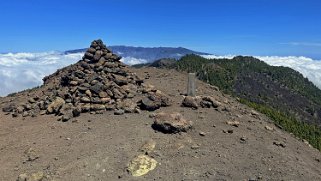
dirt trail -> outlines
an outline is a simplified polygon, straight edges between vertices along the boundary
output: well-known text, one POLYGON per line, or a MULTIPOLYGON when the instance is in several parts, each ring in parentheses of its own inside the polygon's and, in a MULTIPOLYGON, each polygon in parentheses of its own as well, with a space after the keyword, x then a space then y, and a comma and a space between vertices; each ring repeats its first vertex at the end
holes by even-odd
MULTIPOLYGON (((193 129, 186 133, 176 134, 165 134, 154 131, 151 127, 153 120, 150 116, 153 112, 142 111, 141 113, 126 114, 118 116, 109 111, 102 114, 83 114, 66 122, 60 122, 53 116, 21 117, 15 119, 0 112, 0 180, 16 180, 21 173, 31 173, 40 171, 45 174, 43 180, 78 180, 209 180, 321 180, 321 156, 320 152, 276 127, 265 116, 252 114, 251 109, 241 105, 235 100, 215 90, 205 83, 197 82, 197 95, 211 95, 223 104, 224 110, 207 109, 201 108, 196 110, 180 107, 186 88, 186 75, 175 71, 151 68, 143 68, 141 69, 131 69, 141 77, 147 77, 146 81, 171 97, 173 105, 169 107, 161 108, 155 112, 164 112, 168 113, 177 112, 181 113, 186 119, 194 122, 193 129), (134 177, 127 173, 126 167, 130 160, 138 154, 141 146, 149 139, 153 139, 156 143, 155 150, 150 154, 158 163, 155 169, 140 177, 134 177), (228 125, 227 121, 239 122, 238 126, 228 125)), ((0 99, 0 103, 11 99, 7 97, 0 99)))

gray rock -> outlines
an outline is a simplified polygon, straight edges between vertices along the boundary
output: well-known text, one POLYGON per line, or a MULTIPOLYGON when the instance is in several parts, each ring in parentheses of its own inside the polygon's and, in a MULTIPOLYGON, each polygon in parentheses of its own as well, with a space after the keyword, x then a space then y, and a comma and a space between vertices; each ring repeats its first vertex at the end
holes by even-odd
POLYGON ((119 110, 115 110, 114 113, 116 115, 122 115, 126 112, 122 109, 117 109, 119 110))
POLYGON ((161 101, 161 105, 162 107, 166 107, 171 105, 171 101, 168 96, 161 92, 162 91, 157 90, 154 95, 156 98, 157 99, 161 101))
POLYGON ((97 111, 106 110, 106 109, 105 105, 99 104, 92 104, 91 107, 91 111, 97 111))
POLYGON ((24 107, 22 106, 18 106, 16 109, 17 113, 23 113, 24 111, 24 107))
POLYGON ((149 98, 150 97, 146 97, 142 99, 140 103, 140 108, 144 110, 153 111, 159 109, 161 107, 161 103, 160 101, 156 101, 149 98))
POLYGON ((90 88, 89 88, 91 92, 97 94, 97 95, 102 91, 103 85, 102 83, 97 83, 94 85, 90 86, 90 88))
POLYGON ((113 54, 112 53, 108 53, 103 57, 108 60, 111 59, 112 59, 113 54))
POLYGON ((210 96, 204 96, 203 98, 202 96, 202 100, 201 103, 200 103, 202 107, 210 108, 211 107, 217 108, 221 106, 222 104, 218 101, 214 100, 216 99, 210 96))
POLYGON ((156 93, 150 93, 140 101, 140 108, 144 110, 153 111, 160 108, 161 107, 165 107, 171 105, 171 102, 169 98, 164 94, 159 91, 154 92, 156 93))
POLYGON ((90 90, 86 90, 85 93, 87 96, 92 97, 92 94, 90 90))
POLYGON ((36 102, 37 101, 33 98, 29 98, 31 99, 28 99, 28 102, 32 104, 36 102))
POLYGON ((114 74, 113 77, 114 77, 114 81, 116 84, 120 86, 128 84, 128 79, 127 81, 126 77, 121 76, 114 74))
POLYGON ((59 113, 59 111, 65 103, 64 99, 63 99, 59 97, 58 97, 48 106, 47 111, 47 113, 51 114, 54 113, 59 113))
POLYGON ((103 53, 101 50, 97 50, 99 51, 96 51, 94 56, 93 59, 94 62, 98 62, 100 59, 103 53))
POLYGON ((92 54, 95 54, 96 50, 95 48, 90 48, 86 51, 92 54))
POLYGON ((180 113, 174 113, 170 114, 164 113, 159 113, 154 116, 154 122, 152 126, 155 130, 165 133, 174 133, 185 132, 192 128, 192 122, 185 119, 183 117, 180 113))
POLYGON ((78 82, 76 81, 71 81, 68 83, 72 86, 77 86, 78 84, 78 82))
POLYGON ((93 59, 94 55, 92 53, 86 52, 85 54, 85 58, 89 59, 89 60, 93 59))
POLYGON ((81 112, 89 112, 91 108, 91 105, 89 104, 83 104, 81 105, 80 106, 81 112))
MULTIPOLYGON (((105 62, 104 66, 108 68, 112 68, 119 67, 117 66, 119 65, 114 62, 105 62)), ((105 57, 106 57, 106 56, 105 55, 105 57)))
POLYGON ((113 97, 116 99, 120 99, 124 98, 124 95, 118 90, 120 89, 115 89, 117 88, 113 89, 112 93, 113 91, 113 97))
POLYGON ((213 106, 212 102, 207 101, 203 100, 200 102, 201 107, 204 108, 211 108, 213 106))
POLYGON ((101 98, 105 98, 109 96, 108 95, 107 92, 103 91, 102 90, 99 94, 100 99, 101 98))
POLYGON ((10 103, 10 104, 5 105, 2 109, 3 112, 13 112, 16 106, 14 103, 10 103))
POLYGON ((90 103, 91 102, 90 98, 86 97, 81 97, 80 100, 81 102, 86 103, 90 103))
POLYGON ((131 100, 130 99, 126 99, 124 100, 120 103, 119 107, 127 113, 132 113, 136 112, 137 104, 131 100))
POLYGON ((87 91, 88 89, 88 87, 80 86, 78 86, 77 89, 78 91, 83 92, 87 91))
POLYGON ((22 113, 22 117, 26 117, 30 115, 29 114, 27 111, 25 111, 22 113))
POLYGON ((28 111, 32 109, 32 106, 29 104, 25 104, 24 107, 25 110, 28 111))
POLYGON ((186 96, 183 101, 182 104, 182 106, 187 107, 193 108, 196 109, 198 108, 198 106, 197 102, 194 97, 190 96, 186 96))

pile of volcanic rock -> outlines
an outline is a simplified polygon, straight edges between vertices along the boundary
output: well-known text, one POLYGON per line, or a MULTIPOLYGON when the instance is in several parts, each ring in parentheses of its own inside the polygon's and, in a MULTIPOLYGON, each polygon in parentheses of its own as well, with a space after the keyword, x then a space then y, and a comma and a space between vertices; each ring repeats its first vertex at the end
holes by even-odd
POLYGON ((92 42, 91 46, 86 52, 82 59, 77 63, 59 70, 53 74, 44 78, 44 84, 41 88, 46 89, 29 98, 27 102, 23 103, 10 103, 3 107, 2 111, 11 113, 14 118, 20 115, 24 117, 29 116, 34 116, 48 114, 54 114, 58 116, 60 120, 67 121, 73 117, 76 117, 85 112, 97 113, 101 113, 105 111, 114 111, 115 114, 134 113, 138 113, 142 110, 152 111, 164 106, 169 106, 171 103, 170 98, 160 91, 155 89, 152 85, 147 84, 134 73, 130 72, 127 66, 120 61, 121 57, 114 54, 105 46, 101 40, 97 40, 92 42))

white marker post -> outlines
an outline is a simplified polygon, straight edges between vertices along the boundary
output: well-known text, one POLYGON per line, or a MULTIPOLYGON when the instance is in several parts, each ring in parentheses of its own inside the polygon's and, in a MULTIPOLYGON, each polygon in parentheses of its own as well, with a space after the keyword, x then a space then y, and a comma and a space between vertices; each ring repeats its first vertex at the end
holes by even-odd
POLYGON ((195 95, 195 91, 196 93, 195 88, 196 90, 195 83, 195 73, 189 73, 188 76, 188 81, 187 90, 187 94, 188 96, 192 96, 194 97, 195 95))

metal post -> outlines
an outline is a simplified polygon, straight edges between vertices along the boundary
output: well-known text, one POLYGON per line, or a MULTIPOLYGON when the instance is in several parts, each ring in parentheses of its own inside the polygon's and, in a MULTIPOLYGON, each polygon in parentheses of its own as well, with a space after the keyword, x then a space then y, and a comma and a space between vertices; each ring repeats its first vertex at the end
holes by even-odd
POLYGON ((187 91, 187 95, 190 96, 195 96, 195 88, 196 90, 195 83, 195 73, 189 73, 188 76, 188 80, 187 91))

